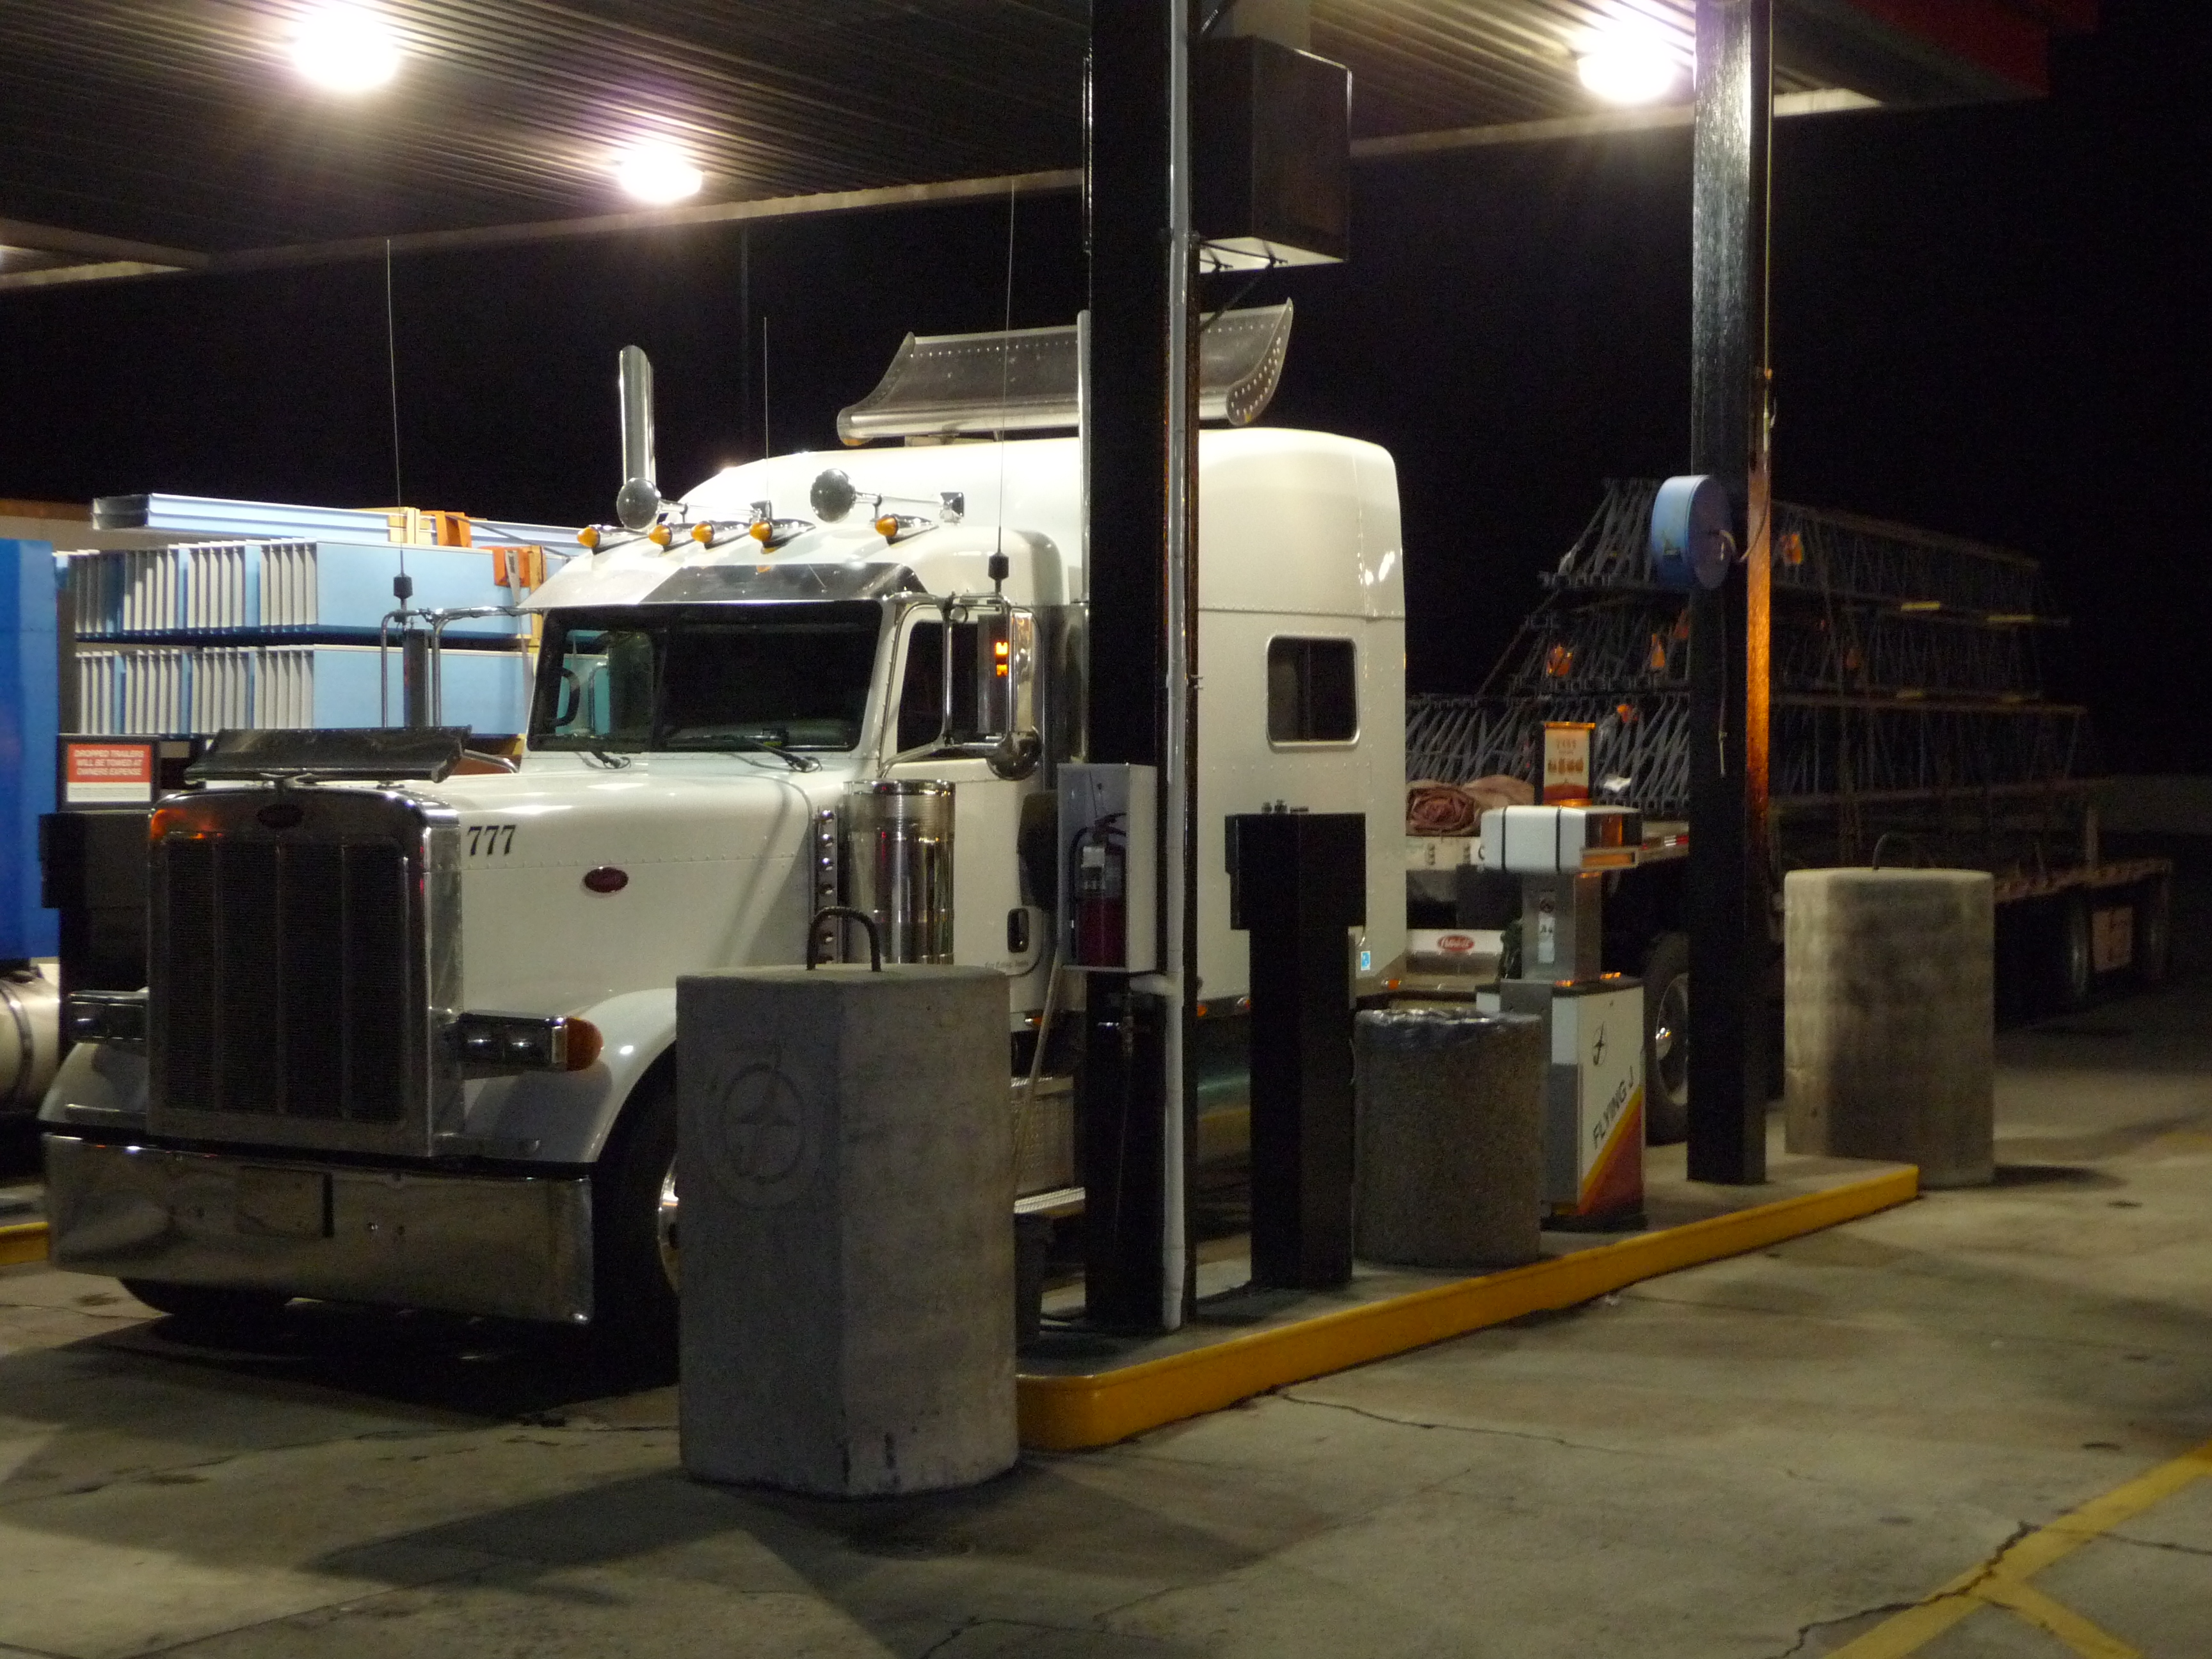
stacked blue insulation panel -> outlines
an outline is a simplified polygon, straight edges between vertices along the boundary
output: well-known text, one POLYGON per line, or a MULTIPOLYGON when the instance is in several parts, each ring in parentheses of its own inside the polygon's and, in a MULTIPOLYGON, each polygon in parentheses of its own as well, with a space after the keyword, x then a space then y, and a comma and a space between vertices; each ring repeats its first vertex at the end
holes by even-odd
MULTIPOLYGON (((419 611, 510 605, 494 550, 322 540, 225 542, 73 555, 69 576, 76 619, 76 673, 80 729, 88 734, 195 735, 234 727, 349 728, 398 722, 402 702, 397 629, 389 652, 378 644, 402 569, 415 585, 410 605, 419 611)), ((528 694, 527 621, 509 616, 458 618, 444 629, 442 723, 501 735, 525 729, 528 694)))

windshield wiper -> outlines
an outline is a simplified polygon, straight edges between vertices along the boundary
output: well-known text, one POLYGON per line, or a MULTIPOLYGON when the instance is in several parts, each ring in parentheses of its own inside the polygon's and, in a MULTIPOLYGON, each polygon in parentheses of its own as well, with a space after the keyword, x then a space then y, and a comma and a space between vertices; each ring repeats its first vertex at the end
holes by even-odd
MULTIPOLYGON (((727 737, 718 737, 697 745, 701 749, 764 753, 774 756, 794 772, 812 772, 820 770, 820 763, 811 756, 789 750, 780 741, 756 736, 734 735, 727 737)), ((672 740, 670 746, 673 750, 680 745, 672 740)))

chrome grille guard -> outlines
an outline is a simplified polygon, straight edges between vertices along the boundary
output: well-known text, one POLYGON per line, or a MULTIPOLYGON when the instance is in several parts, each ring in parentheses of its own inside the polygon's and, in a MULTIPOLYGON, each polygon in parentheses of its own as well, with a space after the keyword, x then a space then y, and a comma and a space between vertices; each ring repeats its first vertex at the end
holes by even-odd
POLYGON ((159 1135, 289 1148, 429 1156, 440 1134, 459 1128, 461 1070, 444 1037, 459 990, 459 884, 456 813, 393 791, 284 783, 267 789, 216 789, 165 797, 151 817, 148 1024, 150 1132, 159 1135))

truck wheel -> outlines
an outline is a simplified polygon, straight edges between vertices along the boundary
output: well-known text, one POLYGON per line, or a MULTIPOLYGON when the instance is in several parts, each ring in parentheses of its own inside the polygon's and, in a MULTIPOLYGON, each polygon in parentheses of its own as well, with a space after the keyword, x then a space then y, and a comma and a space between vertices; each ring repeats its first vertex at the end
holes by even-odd
POLYGON ((2152 989, 2166 983, 2169 973, 2171 948, 2171 885, 2166 878, 2159 878, 2144 883, 2138 890, 2133 920, 2133 974, 2137 985, 2152 989))
POLYGON ((2091 910, 2085 896, 2077 890, 2056 899, 2052 912, 2047 970, 2051 1000, 2057 1013, 2071 1013, 2085 1008, 2091 1000, 2094 985, 2091 910))
POLYGON ((1685 1140, 1688 1133, 1689 1083, 1688 1073, 1689 953, 1686 936, 1677 933, 1661 934, 1652 944, 1643 965, 1646 1045, 1644 1103, 1647 1145, 1667 1145, 1685 1140))
POLYGON ((234 1287, 189 1285, 125 1278, 119 1281, 129 1293, 142 1303, 185 1324, 205 1328, 236 1329, 266 1325, 280 1315, 291 1298, 283 1293, 234 1287))
POLYGON ((678 1113, 672 1067, 662 1067, 646 1077, 629 1100, 592 1172, 594 1327, 608 1341, 610 1352, 620 1352, 655 1370, 672 1369, 678 1346, 678 1309, 675 1280, 673 1196, 678 1113))

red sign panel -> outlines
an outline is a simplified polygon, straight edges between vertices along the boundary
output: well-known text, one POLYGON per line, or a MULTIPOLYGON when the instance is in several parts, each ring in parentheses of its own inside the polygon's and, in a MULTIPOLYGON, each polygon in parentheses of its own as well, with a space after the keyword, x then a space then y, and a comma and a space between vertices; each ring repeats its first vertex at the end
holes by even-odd
POLYGON ((155 753, 150 744, 66 742, 63 797, 65 805, 137 802, 151 802, 155 793, 155 753))

